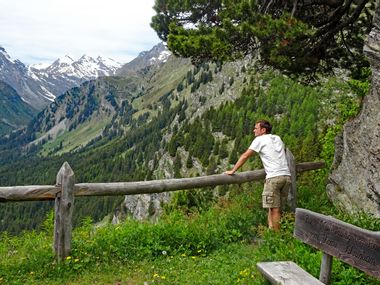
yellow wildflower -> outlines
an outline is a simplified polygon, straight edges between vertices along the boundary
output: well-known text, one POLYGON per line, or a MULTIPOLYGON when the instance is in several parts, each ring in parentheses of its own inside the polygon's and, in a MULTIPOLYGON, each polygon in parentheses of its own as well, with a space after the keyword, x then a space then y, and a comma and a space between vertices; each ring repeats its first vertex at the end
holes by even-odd
POLYGON ((249 276, 249 270, 247 269, 245 269, 239 272, 240 275, 245 277, 249 276))

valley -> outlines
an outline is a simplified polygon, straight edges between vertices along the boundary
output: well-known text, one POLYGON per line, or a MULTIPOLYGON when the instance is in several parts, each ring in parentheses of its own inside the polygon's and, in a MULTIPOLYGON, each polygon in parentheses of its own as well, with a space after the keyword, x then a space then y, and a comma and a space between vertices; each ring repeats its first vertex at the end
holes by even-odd
MULTIPOLYGON (((188 178, 218 174, 223 179, 252 142, 255 122, 263 119, 273 123, 272 133, 281 137, 285 145, 294 155, 295 163, 323 161, 324 168, 292 175, 297 191, 296 207, 335 218, 376 237, 380 229, 379 185, 379 50, 380 4, 368 0, 343 2, 219 1, 165 1, 155 1, 150 25, 162 42, 123 64, 100 56, 95 58, 84 55, 78 59, 68 55, 55 60, 52 64, 28 66, 10 57, 4 48, 0 46, 0 186, 31 185, 55 185, 59 169, 67 161, 75 174, 74 183, 106 183, 188 178)), ((0 257, 0 284, 266 284, 257 267, 260 262, 291 260, 318 279, 322 253, 295 239, 299 218, 289 207, 290 196, 274 232, 267 209, 262 207, 264 180, 239 184, 140 195, 75 197, 75 202, 66 205, 73 213, 67 233, 72 232, 70 250, 61 260, 51 245, 63 236, 57 221, 64 215, 55 214, 53 201, 3 202, 0 208, 0 257)), ((378 285, 377 276, 354 268, 335 257, 331 270, 331 284, 378 285)), ((253 154, 238 171, 263 169, 262 160, 253 154)), ((102 42, 114 47, 108 38, 116 29, 116 25, 110 34, 102 36, 102 42)), ((324 253, 321 267, 330 271, 325 261, 332 260, 324 253)), ((123 30, 116 38, 125 39, 123 30)), ((92 11, 93 3, 84 10, 92 11)), ((374 252, 373 265, 378 261, 374 252)))

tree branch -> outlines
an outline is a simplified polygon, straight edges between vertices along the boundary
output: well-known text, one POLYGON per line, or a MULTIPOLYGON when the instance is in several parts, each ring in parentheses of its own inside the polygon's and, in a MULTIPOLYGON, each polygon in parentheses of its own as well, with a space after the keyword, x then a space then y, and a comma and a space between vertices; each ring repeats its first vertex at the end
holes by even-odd
POLYGON ((266 14, 273 2, 273 0, 270 0, 268 4, 267 4, 265 9, 264 14, 266 14))
MULTIPOLYGON (((324 33, 322 32, 326 30, 326 26, 320 31, 318 31, 314 37, 320 37, 320 39, 317 44, 318 47, 323 45, 327 40, 329 40, 342 29, 355 22, 360 15, 361 12, 364 8, 368 0, 361 0, 355 10, 351 17, 350 17, 345 21, 338 25, 333 28, 332 25, 333 24, 327 25, 331 28, 324 33)), ((352 0, 348 2, 352 4, 352 0)))
POLYGON ((344 22, 340 24, 338 24, 343 17, 345 13, 348 13, 350 8, 353 1, 354 0, 349 0, 346 4, 336 10, 329 18, 326 24, 322 27, 316 32, 315 37, 318 37, 329 34, 335 34, 341 29, 349 24, 354 22, 358 17, 363 9, 365 5, 369 0, 361 0, 361 4, 357 6, 353 14, 349 19, 344 22))
POLYGON ((292 19, 294 15, 295 14, 298 2, 298 0, 294 0, 293 6, 291 14, 292 19))
POLYGON ((337 8, 343 4, 344 2, 344 0, 308 0, 304 1, 304 6, 321 5, 325 5, 333 8, 337 8))

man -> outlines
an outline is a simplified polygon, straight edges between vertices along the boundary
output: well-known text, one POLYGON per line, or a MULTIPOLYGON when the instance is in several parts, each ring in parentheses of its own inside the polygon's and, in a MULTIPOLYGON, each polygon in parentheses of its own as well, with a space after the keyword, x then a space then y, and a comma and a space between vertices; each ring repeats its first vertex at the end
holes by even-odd
POLYGON ((286 158, 284 144, 279 136, 271 134, 272 126, 267 120, 260 120, 255 123, 254 132, 255 138, 248 149, 242 154, 232 169, 224 173, 232 176, 248 159, 250 157, 256 153, 258 153, 262 161, 266 174, 266 178, 262 198, 263 208, 268 208, 268 224, 269 228, 278 231, 280 227, 281 211, 286 204, 288 193, 291 183, 291 176, 286 158))

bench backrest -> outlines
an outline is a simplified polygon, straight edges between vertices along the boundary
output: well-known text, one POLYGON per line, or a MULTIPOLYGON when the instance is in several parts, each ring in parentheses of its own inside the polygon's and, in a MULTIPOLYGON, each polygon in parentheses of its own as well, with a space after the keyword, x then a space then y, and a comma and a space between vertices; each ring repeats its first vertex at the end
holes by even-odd
POLYGON ((370 275, 380 279, 380 232, 374 232, 363 229, 341 221, 332 217, 313 212, 305 209, 297 208, 296 213, 294 236, 304 242, 361 270, 370 275))

